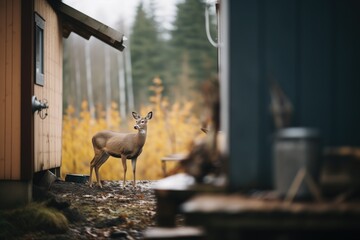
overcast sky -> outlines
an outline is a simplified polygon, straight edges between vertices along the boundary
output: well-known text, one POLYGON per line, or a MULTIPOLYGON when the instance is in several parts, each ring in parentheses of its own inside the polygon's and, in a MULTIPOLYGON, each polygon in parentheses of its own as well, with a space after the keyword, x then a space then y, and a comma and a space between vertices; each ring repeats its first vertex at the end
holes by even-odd
MULTIPOLYGON (((133 23, 136 11, 136 8, 141 0, 63 0, 64 3, 71 6, 76 9, 82 12, 111 27, 116 28, 116 24, 121 18, 128 29, 133 23)), ((156 16, 158 21, 163 24, 164 29, 169 29, 174 18, 176 12, 176 8, 175 6, 178 0, 156 0, 152 2, 154 2, 156 9, 156 16)), ((145 5, 149 4, 150 0, 142 0, 145 5)))

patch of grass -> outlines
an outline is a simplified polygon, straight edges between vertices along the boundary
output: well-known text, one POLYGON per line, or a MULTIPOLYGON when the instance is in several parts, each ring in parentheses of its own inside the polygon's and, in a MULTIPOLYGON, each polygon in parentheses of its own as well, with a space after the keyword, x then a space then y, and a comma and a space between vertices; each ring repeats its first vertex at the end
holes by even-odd
POLYGON ((31 203, 23 207, 17 208, 12 210, 8 210, 0 212, 0 228, 1 230, 0 239, 5 239, 21 235, 30 232, 43 231, 49 233, 65 233, 68 229, 68 221, 64 215, 59 211, 55 209, 47 207, 42 203, 31 203))

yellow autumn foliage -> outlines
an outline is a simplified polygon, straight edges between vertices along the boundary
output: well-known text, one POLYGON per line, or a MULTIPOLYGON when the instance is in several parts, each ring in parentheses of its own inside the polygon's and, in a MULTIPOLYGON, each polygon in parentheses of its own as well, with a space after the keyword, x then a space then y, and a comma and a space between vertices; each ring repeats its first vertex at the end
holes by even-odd
MULTIPOLYGON (((137 161, 137 165, 136 178, 152 180, 162 178, 163 176, 160 159, 166 155, 174 153, 184 153, 188 152, 193 140, 202 136, 200 129, 200 120, 193 112, 193 103, 189 101, 187 102, 170 104, 162 95, 163 89, 162 81, 158 78, 154 78, 153 84, 149 89, 154 93, 150 98, 150 105, 141 107, 139 114, 144 117, 149 111, 153 111, 153 118, 149 121, 147 137, 143 150, 137 161)), ((96 108, 96 119, 92 119, 88 104, 84 100, 79 117, 75 117, 75 110, 71 105, 66 109, 63 121, 62 165, 62 177, 69 173, 84 174, 89 174, 90 163, 94 155, 91 140, 93 135, 100 130, 109 129, 116 131, 124 131, 120 129, 122 121, 117 104, 113 103, 107 114, 100 104, 96 108), (105 118, 108 113, 109 118, 105 118)), ((119 180, 123 178, 123 171, 121 160, 116 158, 110 157, 100 170, 101 180, 119 180)), ((129 116, 126 132, 134 131, 133 126, 135 122, 133 118, 129 116)), ((127 179, 132 180, 131 161, 128 161, 128 166, 127 179)), ((171 169, 175 164, 169 164, 168 169, 171 169)))

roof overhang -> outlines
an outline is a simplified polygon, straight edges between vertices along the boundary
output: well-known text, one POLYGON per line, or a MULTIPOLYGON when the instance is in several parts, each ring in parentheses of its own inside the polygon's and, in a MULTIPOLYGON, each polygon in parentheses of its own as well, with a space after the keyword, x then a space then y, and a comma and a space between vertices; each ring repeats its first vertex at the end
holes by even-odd
POLYGON ((124 39, 124 34, 123 34, 108 26, 75 9, 63 3, 59 0, 48 0, 51 5, 61 18, 62 20, 63 37, 68 38, 71 32, 74 32, 88 40, 92 36, 117 49, 121 51, 126 47, 123 44, 124 39))

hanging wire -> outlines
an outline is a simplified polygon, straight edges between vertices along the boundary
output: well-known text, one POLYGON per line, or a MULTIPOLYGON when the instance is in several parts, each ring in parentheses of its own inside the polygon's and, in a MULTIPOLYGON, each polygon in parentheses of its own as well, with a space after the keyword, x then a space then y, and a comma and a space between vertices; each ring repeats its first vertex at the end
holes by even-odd
POLYGON ((211 44, 212 45, 217 48, 219 47, 218 43, 213 40, 210 33, 210 29, 209 12, 209 7, 211 7, 210 3, 206 3, 205 10, 205 23, 206 33, 208 40, 211 44))

